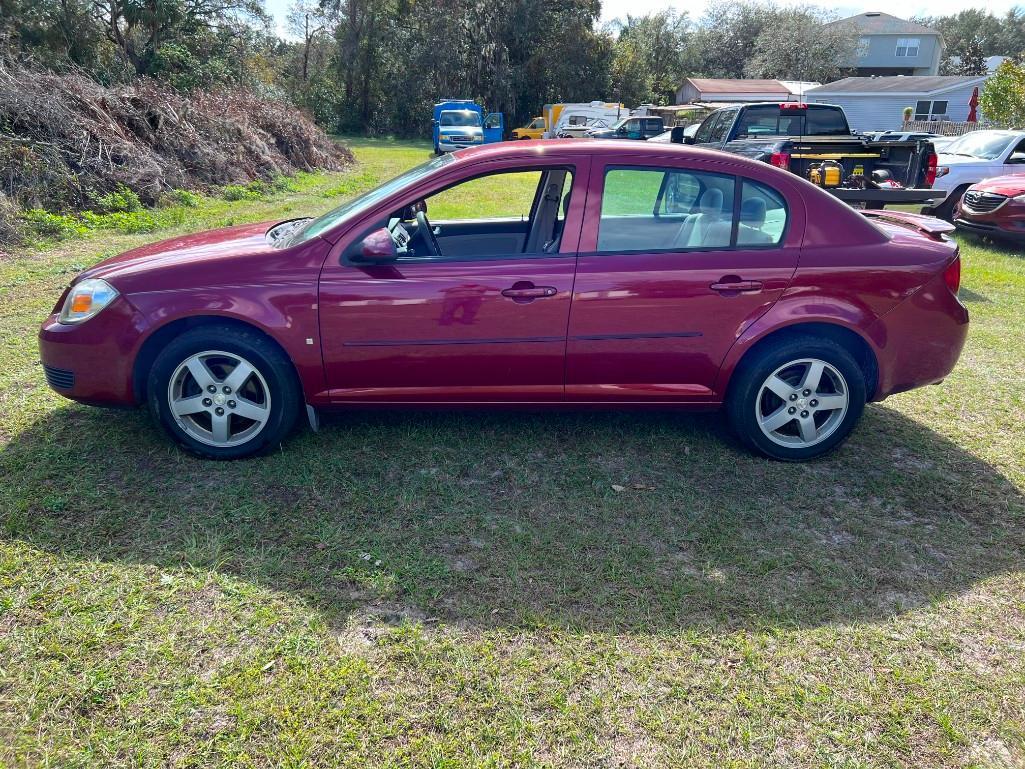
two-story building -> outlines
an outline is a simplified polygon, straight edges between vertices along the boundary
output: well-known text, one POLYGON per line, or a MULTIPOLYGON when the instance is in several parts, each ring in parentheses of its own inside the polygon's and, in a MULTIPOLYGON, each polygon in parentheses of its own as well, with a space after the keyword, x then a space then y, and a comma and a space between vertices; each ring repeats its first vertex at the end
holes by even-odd
POLYGON ((943 40, 940 32, 918 23, 901 19, 882 12, 871 11, 829 23, 833 25, 844 25, 853 29, 859 37, 853 60, 847 63, 857 76, 916 76, 937 75, 943 51, 943 40))

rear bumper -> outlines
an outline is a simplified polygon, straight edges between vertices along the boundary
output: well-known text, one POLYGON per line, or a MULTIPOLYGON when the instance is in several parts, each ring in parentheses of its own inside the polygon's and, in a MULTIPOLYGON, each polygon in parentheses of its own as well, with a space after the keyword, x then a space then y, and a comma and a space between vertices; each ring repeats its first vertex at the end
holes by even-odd
POLYGON ((70 399, 94 405, 121 406, 135 406, 132 364, 144 326, 142 316, 121 296, 92 319, 77 325, 66 325, 59 322, 56 314, 51 314, 43 324, 39 333, 40 359, 47 382, 52 389, 70 399))
POLYGON ((923 203, 934 204, 946 198, 947 193, 942 190, 923 188, 889 189, 865 189, 823 188, 839 199, 849 203, 856 202, 891 204, 908 204, 923 203))
POLYGON ((868 334, 876 349, 879 371, 879 381, 873 400, 881 400, 890 395, 923 386, 938 383, 947 377, 957 363, 967 338, 969 323, 968 309, 947 288, 942 274, 938 274, 912 296, 878 320, 869 328, 868 334))

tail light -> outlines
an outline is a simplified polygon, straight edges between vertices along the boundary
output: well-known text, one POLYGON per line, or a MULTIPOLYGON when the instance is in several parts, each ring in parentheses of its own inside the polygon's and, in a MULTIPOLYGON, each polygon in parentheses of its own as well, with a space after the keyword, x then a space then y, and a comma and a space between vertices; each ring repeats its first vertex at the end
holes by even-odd
POLYGON ((771 165, 784 170, 789 170, 790 160, 790 154, 781 152, 773 152, 770 157, 770 163, 771 165))
POLYGON ((961 280, 961 262, 959 254, 946 268, 943 275, 945 283, 950 291, 955 295, 958 293, 961 280))
POLYGON ((930 153, 927 157, 926 166, 925 183, 927 187, 932 187, 935 182, 937 177, 938 157, 935 153, 930 153))

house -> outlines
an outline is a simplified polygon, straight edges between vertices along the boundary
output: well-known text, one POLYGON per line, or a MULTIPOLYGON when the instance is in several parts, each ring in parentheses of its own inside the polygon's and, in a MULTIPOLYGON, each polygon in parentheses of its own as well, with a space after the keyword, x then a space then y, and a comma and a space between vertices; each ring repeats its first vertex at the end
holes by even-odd
POLYGON ((975 88, 981 89, 989 76, 921 76, 849 77, 811 89, 805 95, 808 102, 836 104, 843 107, 852 128, 859 131, 884 130, 896 130, 902 128, 904 108, 911 107, 914 111, 913 120, 937 120, 966 121, 969 111, 969 102, 975 88))
POLYGON ((756 79, 726 79, 686 78, 676 94, 676 104, 681 105, 687 104, 708 103, 717 104, 739 102, 764 101, 786 101, 799 99, 801 94, 818 83, 756 79))
POLYGON ((853 60, 847 63, 860 76, 937 75, 943 51, 943 41, 941 33, 924 25, 875 11, 871 11, 828 23, 831 25, 844 25, 853 28, 859 37, 853 60))

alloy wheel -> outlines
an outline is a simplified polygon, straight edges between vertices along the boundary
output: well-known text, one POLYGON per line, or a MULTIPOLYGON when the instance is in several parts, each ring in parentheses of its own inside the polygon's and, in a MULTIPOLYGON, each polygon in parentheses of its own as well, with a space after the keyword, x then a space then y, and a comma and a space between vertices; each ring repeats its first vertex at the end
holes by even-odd
POLYGON ((790 361, 776 369, 762 384, 755 403, 756 420, 763 434, 773 442, 791 448, 809 448, 828 438, 841 424, 849 408, 849 393, 846 381, 838 369, 825 361, 813 358, 790 361))
POLYGON ((266 426, 271 414, 271 396, 266 380, 254 365, 240 355, 223 351, 211 350, 194 354, 185 360, 175 369, 168 386, 168 403, 171 415, 180 428, 196 440, 213 447, 229 447, 241 445, 255 438, 266 426))

